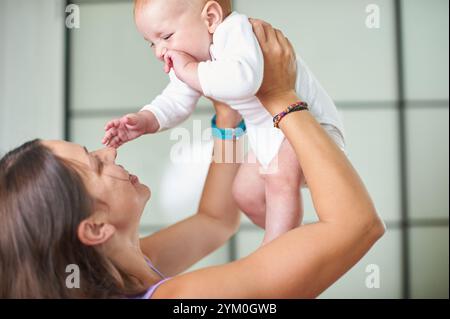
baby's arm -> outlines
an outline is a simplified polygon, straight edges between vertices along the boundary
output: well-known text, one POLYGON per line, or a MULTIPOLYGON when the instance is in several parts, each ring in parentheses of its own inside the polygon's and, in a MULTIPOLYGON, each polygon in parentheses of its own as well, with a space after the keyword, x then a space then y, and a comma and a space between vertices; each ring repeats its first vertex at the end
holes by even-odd
POLYGON ((230 17, 231 20, 225 21, 223 27, 218 29, 214 35, 215 46, 217 55, 215 61, 201 62, 198 67, 198 75, 202 90, 205 95, 214 99, 224 101, 232 101, 241 100, 254 97, 262 84, 264 73, 264 58, 258 42, 253 32, 252 27, 247 18, 243 15, 230 17))
POLYGON ((193 113, 198 102, 201 96, 201 94, 180 80, 173 71, 169 74, 171 79, 170 83, 164 91, 151 103, 143 108, 141 111, 151 111, 155 116, 159 125, 158 132, 164 131, 175 127, 182 123, 193 113))
POLYGON ((170 77, 171 81, 164 91, 150 104, 146 106, 138 113, 130 114, 118 119, 109 122, 105 128, 106 133, 102 143, 109 146, 116 148, 145 134, 151 134, 172 128, 184 122, 194 111, 200 97, 199 93, 179 80, 172 71, 170 77))
POLYGON ((241 100, 253 97, 256 93, 261 85, 264 73, 264 58, 258 42, 253 32, 251 25, 246 16, 240 15, 233 17, 225 22, 220 29, 218 29, 214 35, 214 44, 217 50, 218 55, 214 61, 198 62, 191 56, 181 51, 168 50, 164 55, 166 72, 173 68, 175 73, 178 78, 192 88, 202 93, 206 96, 219 101, 228 101, 241 100))

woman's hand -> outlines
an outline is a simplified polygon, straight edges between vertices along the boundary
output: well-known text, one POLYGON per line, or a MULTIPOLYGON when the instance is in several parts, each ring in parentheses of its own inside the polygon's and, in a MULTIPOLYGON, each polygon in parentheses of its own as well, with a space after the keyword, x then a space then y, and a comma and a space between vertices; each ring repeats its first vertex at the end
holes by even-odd
POLYGON ((274 115, 280 112, 275 106, 280 104, 280 98, 285 99, 287 95, 296 98, 295 86, 297 71, 296 55, 292 45, 280 30, 276 30, 269 24, 263 21, 254 19, 250 19, 253 29, 261 47, 264 57, 265 64, 264 79, 261 87, 257 95, 262 104, 266 107, 269 112, 274 115))

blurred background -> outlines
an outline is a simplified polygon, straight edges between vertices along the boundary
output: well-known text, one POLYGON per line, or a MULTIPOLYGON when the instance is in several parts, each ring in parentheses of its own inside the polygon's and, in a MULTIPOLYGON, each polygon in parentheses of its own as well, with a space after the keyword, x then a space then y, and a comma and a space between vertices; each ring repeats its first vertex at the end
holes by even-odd
MULTIPOLYGON (((449 37, 448 0, 283 0, 234 0, 234 9, 249 16, 265 19, 284 31, 337 104, 345 125, 349 156, 368 188, 389 231, 360 262, 320 298, 449 298, 449 37), (369 288, 366 281, 375 268, 380 277, 379 287, 369 288)), ((133 4, 131 0, 85 0, 67 2, 63 0, 0 0, 0 155, 28 140, 35 138, 66 139, 86 146, 90 149, 100 148, 104 124, 109 120, 139 109, 153 99, 168 83, 161 64, 154 57, 148 45, 136 31, 133 19, 133 4), (79 10, 79 28, 66 28, 66 22, 77 22, 70 17, 79 10)), ((142 220, 141 235, 150 234, 195 212, 208 167, 207 163, 174 163, 169 159, 172 149, 180 140, 169 131, 161 134, 142 138, 120 149, 118 161, 152 187, 153 195, 142 220)), ((244 218, 239 233, 224 247, 192 268, 221 264, 248 255, 260 245, 264 234, 244 218)), ((194 135, 193 120, 201 120, 203 130, 208 128, 213 113, 211 104, 203 99, 194 116, 182 125, 190 131, 190 143, 194 151, 211 148, 211 142, 194 135)), ((316 221, 314 208, 307 190, 303 190, 306 223, 316 221)))

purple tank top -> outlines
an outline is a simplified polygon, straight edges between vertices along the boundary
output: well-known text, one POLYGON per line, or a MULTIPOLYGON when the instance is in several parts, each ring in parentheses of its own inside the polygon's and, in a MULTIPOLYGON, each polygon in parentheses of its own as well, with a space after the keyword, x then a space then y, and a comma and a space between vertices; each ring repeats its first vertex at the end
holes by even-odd
POLYGON ((130 298, 133 299, 151 299, 154 293, 158 287, 170 279, 172 279, 163 275, 152 263, 149 258, 145 258, 147 263, 150 268, 160 276, 162 280, 158 282, 158 283, 148 288, 148 289, 144 294, 130 298))

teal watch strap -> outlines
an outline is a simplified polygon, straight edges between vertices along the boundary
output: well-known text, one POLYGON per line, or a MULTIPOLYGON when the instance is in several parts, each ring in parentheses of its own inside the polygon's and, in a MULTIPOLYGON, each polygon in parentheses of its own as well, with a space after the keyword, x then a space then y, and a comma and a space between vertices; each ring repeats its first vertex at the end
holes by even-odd
POLYGON ((231 129, 222 129, 217 127, 217 116, 214 116, 211 122, 212 128, 212 133, 213 137, 218 139, 225 140, 237 140, 246 134, 247 129, 244 120, 242 120, 236 128, 231 129))

